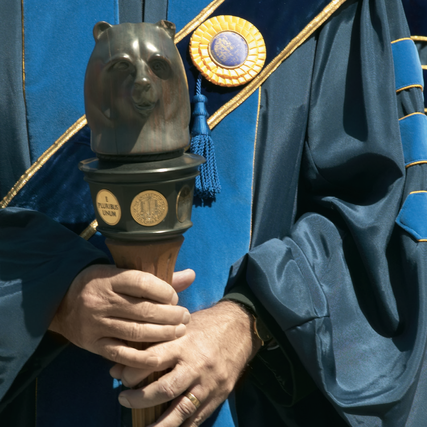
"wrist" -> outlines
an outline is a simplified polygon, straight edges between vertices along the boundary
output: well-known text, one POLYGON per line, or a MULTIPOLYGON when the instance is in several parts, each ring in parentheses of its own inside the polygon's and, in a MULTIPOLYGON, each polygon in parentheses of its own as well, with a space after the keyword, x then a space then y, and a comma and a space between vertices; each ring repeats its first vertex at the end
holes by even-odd
POLYGON ((251 346, 247 360, 248 363, 261 348, 263 344, 263 340, 259 336, 256 331, 254 317, 253 313, 244 305, 231 300, 221 300, 216 306, 227 312, 231 318, 231 322, 236 331, 236 337, 238 340, 242 340, 250 342, 251 346))

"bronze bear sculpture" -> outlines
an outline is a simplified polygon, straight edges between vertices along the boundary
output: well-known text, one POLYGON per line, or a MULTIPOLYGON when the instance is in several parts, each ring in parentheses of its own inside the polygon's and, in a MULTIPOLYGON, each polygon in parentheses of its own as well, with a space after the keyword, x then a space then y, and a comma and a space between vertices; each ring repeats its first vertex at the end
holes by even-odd
POLYGON ((127 23, 113 26, 105 22, 99 22, 94 27, 93 32, 96 43, 87 67, 84 87, 86 116, 92 134, 91 139, 92 150, 100 156, 128 156, 132 157, 166 153, 181 153, 189 143, 189 134, 190 106, 186 76, 180 55, 174 44, 175 25, 167 21, 160 21, 155 24, 143 23, 133 24, 127 23))

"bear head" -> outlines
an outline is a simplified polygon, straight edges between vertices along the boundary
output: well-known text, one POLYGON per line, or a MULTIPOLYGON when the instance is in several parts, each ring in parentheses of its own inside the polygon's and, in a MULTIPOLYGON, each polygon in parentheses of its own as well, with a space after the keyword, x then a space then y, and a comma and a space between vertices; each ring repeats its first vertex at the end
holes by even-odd
POLYGON ((113 26, 105 22, 98 22, 93 29, 95 46, 87 66, 84 89, 86 117, 92 133, 91 146, 93 151, 101 155, 140 156, 182 151, 189 143, 189 134, 190 106, 186 76, 180 55, 174 44, 175 25, 167 21, 160 21, 156 24, 142 23, 135 24, 127 23, 113 26))

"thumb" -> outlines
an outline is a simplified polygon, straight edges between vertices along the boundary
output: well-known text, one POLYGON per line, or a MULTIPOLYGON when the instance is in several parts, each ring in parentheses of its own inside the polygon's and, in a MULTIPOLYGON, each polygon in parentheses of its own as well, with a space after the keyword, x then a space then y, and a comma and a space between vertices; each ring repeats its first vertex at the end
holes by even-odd
POLYGON ((187 269, 182 271, 176 272, 173 274, 172 285, 176 292, 180 292, 184 290, 190 286, 194 281, 196 276, 194 271, 190 269, 187 269))

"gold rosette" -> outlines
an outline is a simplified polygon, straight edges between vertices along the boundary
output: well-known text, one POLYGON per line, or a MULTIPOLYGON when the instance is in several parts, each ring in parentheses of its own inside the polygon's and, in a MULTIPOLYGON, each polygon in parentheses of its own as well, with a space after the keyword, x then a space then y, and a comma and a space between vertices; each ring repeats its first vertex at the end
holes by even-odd
POLYGON ((237 86, 247 83, 261 71, 266 58, 266 49, 263 37, 256 27, 244 19, 232 16, 216 16, 206 21, 195 30, 190 41, 190 54, 194 64, 207 80, 217 85, 229 87, 237 86))

